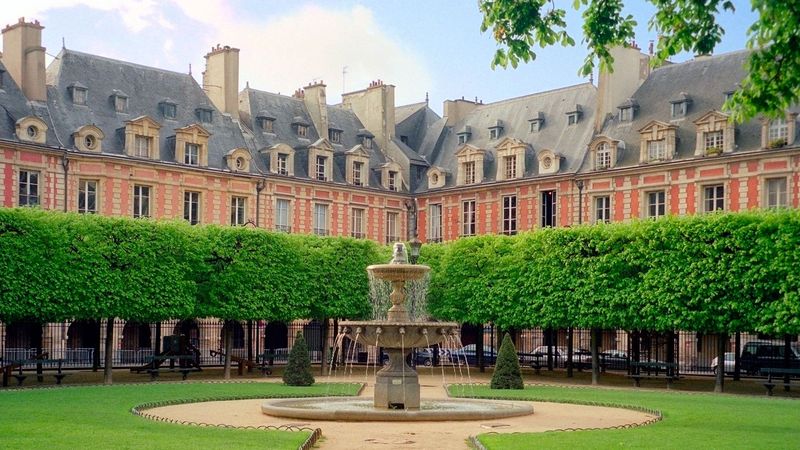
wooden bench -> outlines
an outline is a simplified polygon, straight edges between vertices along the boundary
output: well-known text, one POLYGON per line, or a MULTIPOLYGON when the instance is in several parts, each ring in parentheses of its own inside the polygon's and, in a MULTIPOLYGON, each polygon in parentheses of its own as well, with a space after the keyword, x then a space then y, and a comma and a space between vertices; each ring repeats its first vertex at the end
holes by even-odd
POLYGON ((640 383, 641 379, 661 379, 667 381, 667 387, 671 388, 673 382, 679 380, 679 375, 677 375, 678 365, 674 363, 659 362, 631 362, 630 367, 631 373, 626 377, 633 379, 635 387, 640 387, 640 383))
MULTIPOLYGON (((63 360, 59 359, 33 359, 29 360, 18 360, 4 367, 3 381, 3 385, 7 387, 7 379, 8 375, 4 372, 9 369, 13 370, 15 368, 17 369, 17 373, 12 376, 17 380, 17 386, 22 386, 28 375, 23 374, 24 367, 25 365, 34 364, 51 365, 55 364, 57 367, 57 372, 53 374, 57 385, 61 385, 62 381, 68 374, 62 372, 62 368, 63 360)), ((40 382, 42 381, 41 373, 36 373, 40 382)))
POLYGON ((183 381, 187 379, 189 373, 202 371, 202 369, 198 367, 185 364, 183 362, 189 362, 194 365, 195 355, 158 355, 150 358, 153 367, 146 369, 145 372, 151 375, 151 381, 155 381, 161 373, 181 373, 183 381), (160 367, 165 361, 170 361, 170 365, 167 367, 160 367), (178 360, 178 367, 175 367, 175 361, 178 360))
POLYGON ((773 388, 777 385, 782 385, 785 391, 790 391, 790 386, 798 386, 798 383, 792 383, 790 377, 796 377, 800 376, 800 369, 784 368, 764 368, 760 369, 761 376, 766 375, 767 379, 763 384, 767 391, 768 396, 773 396, 773 388))

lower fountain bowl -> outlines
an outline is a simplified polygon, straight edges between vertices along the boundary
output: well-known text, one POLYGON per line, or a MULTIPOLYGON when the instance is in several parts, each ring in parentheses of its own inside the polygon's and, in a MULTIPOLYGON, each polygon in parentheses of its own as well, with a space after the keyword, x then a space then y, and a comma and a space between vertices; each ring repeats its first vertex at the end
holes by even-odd
POLYGON ((520 416, 533 414, 533 407, 530 403, 506 401, 459 399, 423 400, 418 410, 391 409, 374 408, 372 399, 359 397, 319 397, 315 398, 289 399, 270 400, 262 404, 262 413, 272 416, 299 419, 338 421, 452 421, 485 420, 520 416))

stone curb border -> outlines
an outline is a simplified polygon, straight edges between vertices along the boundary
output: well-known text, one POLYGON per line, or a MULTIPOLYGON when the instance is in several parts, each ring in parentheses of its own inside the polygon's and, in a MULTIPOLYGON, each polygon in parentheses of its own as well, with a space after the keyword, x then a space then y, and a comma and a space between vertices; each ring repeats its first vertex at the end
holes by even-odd
MULTIPOLYGON (((579 427, 547 430, 542 433, 555 432, 578 431, 591 431, 611 429, 627 429, 650 425, 658 422, 663 419, 663 413, 659 410, 644 407, 606 402, 583 401, 577 400, 569 400, 555 401, 551 399, 545 399, 533 397, 518 400, 500 396, 494 397, 482 397, 476 397, 477 398, 493 400, 520 401, 534 401, 550 403, 574 404, 578 405, 608 407, 626 409, 651 415, 654 417, 642 422, 630 423, 608 427, 579 427)), ((481 445, 476 434, 468 438, 470 443, 478 450, 486 450, 485 446, 481 445)), ((460 384, 445 384, 445 391, 450 398, 449 386, 457 386, 460 384)), ((489 383, 473 383, 472 386, 487 386, 489 383)), ((544 384, 536 384, 540 386, 559 387, 559 386, 544 384)), ((501 434, 497 432, 488 432, 483 434, 501 434)))

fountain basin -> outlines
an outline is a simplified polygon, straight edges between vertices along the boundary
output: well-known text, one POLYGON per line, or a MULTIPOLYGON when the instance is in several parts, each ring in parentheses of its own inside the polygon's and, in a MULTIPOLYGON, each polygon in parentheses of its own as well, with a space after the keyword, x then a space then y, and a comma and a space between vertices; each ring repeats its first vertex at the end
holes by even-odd
POLYGON ((532 414, 534 410, 532 404, 520 402, 485 400, 457 399, 427 400, 421 402, 419 409, 410 410, 400 409, 376 409, 371 400, 358 397, 318 397, 299 399, 278 399, 268 401, 262 404, 262 413, 272 416, 299 419, 338 421, 442 421, 485 420, 520 416, 532 414))
POLYGON ((446 336, 456 336, 460 329, 458 323, 452 322, 417 322, 355 321, 342 321, 340 325, 347 336, 354 340, 358 334, 358 340, 368 345, 389 348, 404 348, 409 350, 413 347, 428 347, 442 342, 446 336))
POLYGON ((398 264, 376 264, 367 267, 367 271, 371 273, 377 278, 393 282, 405 281, 422 279, 430 270, 430 267, 422 265, 398 264))

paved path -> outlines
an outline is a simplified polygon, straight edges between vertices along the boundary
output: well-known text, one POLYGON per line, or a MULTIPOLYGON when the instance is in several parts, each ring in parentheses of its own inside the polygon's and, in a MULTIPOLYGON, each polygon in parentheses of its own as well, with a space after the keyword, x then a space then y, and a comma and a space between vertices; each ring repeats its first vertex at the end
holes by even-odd
MULTIPOLYGON (((538 432, 555 429, 570 428, 609 427, 647 421, 651 416, 638 412, 623 409, 534 402, 534 414, 529 416, 482 421, 418 422, 379 422, 361 423, 322 421, 309 421, 275 418, 262 414, 260 408, 262 400, 242 400, 179 405, 157 408, 147 412, 159 416, 189 421, 240 426, 283 425, 289 424, 322 429, 323 439, 318 446, 323 450, 381 449, 429 449, 442 450, 467 448, 466 440, 469 436, 489 432, 538 432)), ((421 397, 425 399, 446 398, 441 376, 420 375, 421 397)), ((373 387, 371 383, 362 391, 362 396, 371 397, 373 387)), ((348 381, 342 377, 331 381, 348 381)), ((349 381, 364 381, 357 377, 349 381)), ((327 379, 318 379, 321 383, 327 379)))

